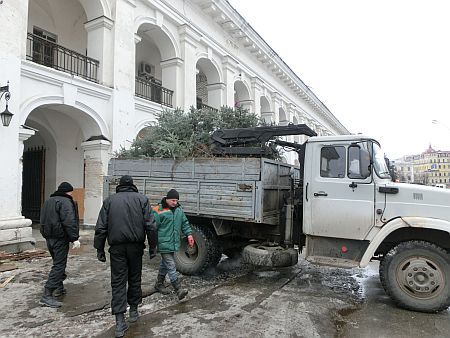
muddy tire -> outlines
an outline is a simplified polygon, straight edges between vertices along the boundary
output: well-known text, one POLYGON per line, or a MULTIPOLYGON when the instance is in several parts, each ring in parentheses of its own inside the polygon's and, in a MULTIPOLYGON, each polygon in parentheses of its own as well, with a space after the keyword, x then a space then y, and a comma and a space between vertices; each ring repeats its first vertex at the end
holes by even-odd
POLYGON ((386 292, 399 307, 415 311, 432 313, 441 311, 447 309, 450 304, 450 256, 447 251, 433 244, 423 241, 407 241, 399 244, 388 252, 380 264, 380 280, 386 292))
POLYGON ((217 236, 213 230, 207 226, 191 225, 195 242, 194 248, 189 248, 187 241, 187 238, 182 238, 181 241, 180 249, 174 256, 177 269, 179 272, 185 275, 197 275, 203 273, 208 268, 217 265, 221 258, 222 252, 217 236))
POLYGON ((245 247, 242 252, 242 258, 243 262, 250 264, 259 266, 274 267, 285 267, 294 265, 298 263, 298 253, 296 249, 291 248, 287 249, 277 246, 266 246, 258 244, 252 244, 245 247))

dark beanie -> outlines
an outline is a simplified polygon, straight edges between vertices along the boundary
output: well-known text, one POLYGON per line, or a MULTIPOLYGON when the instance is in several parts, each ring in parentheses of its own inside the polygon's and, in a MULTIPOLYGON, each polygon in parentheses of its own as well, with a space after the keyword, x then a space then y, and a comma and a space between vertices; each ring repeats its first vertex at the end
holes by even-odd
POLYGON ((119 183, 122 186, 132 186, 133 184, 133 179, 132 177, 128 175, 125 175, 121 177, 119 183))
POLYGON ((175 189, 171 189, 167 194, 166 199, 175 199, 179 200, 179 194, 175 189))
POLYGON ((64 193, 73 191, 73 187, 70 183, 66 182, 62 182, 58 187, 57 191, 60 192, 64 193))

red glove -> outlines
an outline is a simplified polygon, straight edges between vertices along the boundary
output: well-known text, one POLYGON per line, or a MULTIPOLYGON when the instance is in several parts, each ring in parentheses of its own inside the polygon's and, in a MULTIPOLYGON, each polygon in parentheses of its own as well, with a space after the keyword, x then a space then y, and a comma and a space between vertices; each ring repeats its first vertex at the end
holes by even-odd
POLYGON ((188 243, 189 247, 193 247, 195 243, 194 239, 192 235, 188 235, 187 240, 188 238, 188 243))

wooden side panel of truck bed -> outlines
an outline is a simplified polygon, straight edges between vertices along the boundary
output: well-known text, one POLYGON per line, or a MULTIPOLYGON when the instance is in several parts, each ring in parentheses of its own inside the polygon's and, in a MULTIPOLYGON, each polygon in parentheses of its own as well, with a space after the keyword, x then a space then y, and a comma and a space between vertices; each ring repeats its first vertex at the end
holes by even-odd
POLYGON ((289 174, 293 171, 296 175, 300 172, 292 166, 281 162, 258 158, 213 158, 182 160, 160 159, 152 158, 139 160, 128 160, 112 159, 109 165, 108 174, 105 187, 108 194, 114 193, 119 178, 123 175, 127 174, 132 176, 138 189, 147 196, 152 204, 158 203, 168 190, 175 188, 180 194, 180 202, 187 214, 210 218, 225 219, 237 221, 278 225, 280 212, 283 202, 283 193, 290 188, 289 174))

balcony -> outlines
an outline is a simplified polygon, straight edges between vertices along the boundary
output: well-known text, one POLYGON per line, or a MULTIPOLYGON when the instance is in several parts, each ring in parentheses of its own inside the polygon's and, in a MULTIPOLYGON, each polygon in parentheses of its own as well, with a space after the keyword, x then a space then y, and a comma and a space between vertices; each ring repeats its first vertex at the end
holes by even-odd
POLYGON ((83 55, 33 34, 29 33, 27 35, 27 60, 74 75, 78 76, 90 81, 98 83, 98 75, 99 61, 96 60, 83 55))
POLYGON ((172 108, 173 91, 163 87, 160 81, 154 78, 148 79, 141 77, 136 77, 135 82, 135 95, 138 97, 155 102, 168 107, 172 108))

